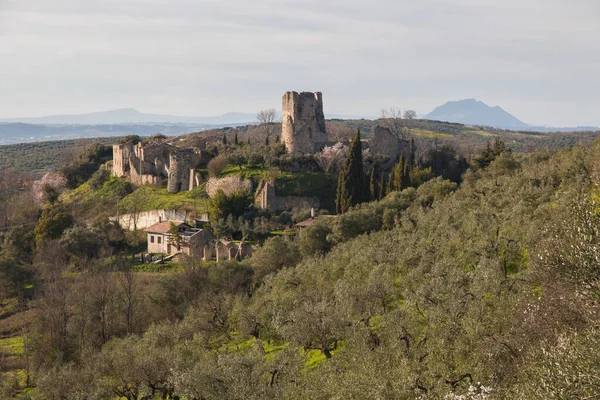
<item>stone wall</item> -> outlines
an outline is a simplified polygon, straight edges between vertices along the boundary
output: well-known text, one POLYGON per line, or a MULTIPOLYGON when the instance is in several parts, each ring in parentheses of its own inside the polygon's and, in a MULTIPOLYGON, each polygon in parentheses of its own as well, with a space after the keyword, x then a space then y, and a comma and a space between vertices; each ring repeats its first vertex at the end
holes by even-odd
POLYGON ((392 164, 396 162, 401 153, 408 155, 410 145, 408 141, 399 139, 395 137, 387 127, 377 126, 373 128, 371 140, 368 143, 370 152, 374 155, 383 155, 388 157, 389 159, 386 164, 392 164))
POLYGON ((261 208, 271 212, 290 210, 294 208, 318 208, 320 204, 319 199, 315 197, 297 196, 276 196, 273 183, 269 182, 264 182, 255 195, 255 203, 261 208))
POLYGON ((320 150, 328 142, 327 138, 323 108, 322 96, 321 92, 287 92, 283 95, 282 102, 282 139, 289 153, 313 153, 320 150))
POLYGON ((129 158, 133 151, 133 144, 119 144, 117 145, 113 145, 113 155, 112 172, 114 176, 124 176, 128 173, 129 169, 129 158))
MULTIPOLYGON (((133 214, 126 214, 120 215, 118 223, 123 229, 133 231, 135 226, 138 229, 144 229, 157 223, 168 220, 177 221, 186 221, 191 222, 191 216, 189 212, 185 210, 155 210, 133 214)), ((204 214, 193 219, 200 219, 198 220, 208 221, 208 214, 204 214)), ((110 221, 117 221, 116 217, 111 217, 110 221)))
POLYGON ((128 176, 135 185, 156 184, 166 178, 169 192, 174 193, 181 191, 191 190, 200 184, 200 177, 194 170, 203 160, 201 150, 193 148, 181 149, 166 143, 151 143, 144 146, 141 142, 136 145, 129 144, 113 145, 113 156, 112 173, 116 176, 128 176))

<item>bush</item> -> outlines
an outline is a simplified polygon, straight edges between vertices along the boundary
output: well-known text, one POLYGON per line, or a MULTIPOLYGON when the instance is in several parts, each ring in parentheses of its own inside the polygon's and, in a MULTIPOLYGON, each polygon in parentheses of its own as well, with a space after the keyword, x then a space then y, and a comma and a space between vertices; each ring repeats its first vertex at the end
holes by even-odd
POLYGON ((300 259, 300 255, 296 244, 285 240, 279 237, 273 237, 266 240, 263 246, 258 249, 254 252, 250 262, 255 271, 255 280, 259 281, 267 275, 275 272, 285 267, 292 267, 299 263, 300 259))
POLYGON ((207 165, 207 168, 209 173, 209 177, 218 177, 221 172, 227 167, 228 163, 228 161, 226 157, 222 156, 218 156, 218 157, 211 159, 207 165))
POLYGON ((101 188, 104 184, 110 177, 110 173, 108 170, 104 169, 100 169, 94 173, 88 182, 89 187, 93 190, 95 191, 101 188))

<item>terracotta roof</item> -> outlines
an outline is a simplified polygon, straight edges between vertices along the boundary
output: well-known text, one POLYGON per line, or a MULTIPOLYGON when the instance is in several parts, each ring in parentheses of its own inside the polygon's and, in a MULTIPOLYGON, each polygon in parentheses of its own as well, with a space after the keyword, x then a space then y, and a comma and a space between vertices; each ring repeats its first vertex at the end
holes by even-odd
POLYGON ((337 217, 334 215, 322 215, 320 216, 315 216, 314 218, 310 218, 304 221, 302 221, 294 225, 296 227, 306 227, 310 226, 320 219, 331 218, 337 217))
POLYGON ((154 233, 168 233, 170 229, 170 223, 173 222, 175 226, 179 227, 180 226, 185 225, 183 226, 189 227, 190 226, 184 223, 185 222, 177 221, 164 221, 155 224, 145 229, 144 231, 154 233))

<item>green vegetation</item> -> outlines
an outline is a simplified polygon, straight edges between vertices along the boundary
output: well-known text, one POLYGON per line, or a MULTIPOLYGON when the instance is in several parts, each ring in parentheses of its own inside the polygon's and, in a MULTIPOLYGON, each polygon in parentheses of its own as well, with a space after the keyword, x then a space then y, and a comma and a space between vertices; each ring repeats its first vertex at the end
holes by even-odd
MULTIPOLYGON (((409 154, 389 169, 369 157, 362 158, 357 133, 339 178, 346 192, 344 213, 334 217, 318 216, 290 235, 294 221, 308 219, 307 209, 272 213, 254 208, 248 192, 221 193, 209 200, 204 185, 190 192, 170 194, 158 185, 135 187, 98 169, 86 182, 41 205, 12 177, 1 176, 5 190, 1 221, 7 220, 0 242, 0 333, 1 370, 0 398, 19 395, 43 398, 208 398, 315 398, 488 399, 593 398, 600 389, 600 337, 597 326, 597 300, 600 294, 598 187, 600 172, 600 141, 589 147, 521 153, 498 139, 472 153, 471 162, 448 144, 424 148, 417 136, 409 154), (146 241, 143 233, 126 232, 107 219, 118 205, 119 212, 136 212, 159 208, 182 208, 216 215, 209 227, 217 236, 254 243, 252 258, 205 263, 194 256, 160 264, 139 264, 139 253, 146 241), (379 201, 350 201, 368 193, 379 201)), ((222 144, 220 135, 212 154, 218 161, 201 172, 218 177, 238 176, 255 182, 277 177, 277 194, 318 195, 332 203, 337 175, 320 167, 313 156, 283 154, 279 144, 249 146, 231 136, 222 144)), ((418 128, 448 134, 486 138, 457 124, 430 124, 418 128)))
MULTIPOLYGON (((21 173, 30 173, 35 177, 39 177, 50 170, 58 168, 66 162, 70 161, 83 151, 83 149, 90 145, 90 139, 79 139, 75 140, 68 140, 19 144, 0 146, 0 170, 12 169, 21 173)), ((115 142, 120 138, 113 137, 109 138, 99 138, 93 139, 93 142, 104 144, 110 144, 115 142)))
POLYGON ((176 194, 169 193, 166 188, 161 188, 150 185, 145 185, 138 188, 132 193, 123 198, 119 203, 119 208, 125 212, 129 210, 135 210, 138 212, 160 209, 183 209, 200 212, 207 212, 208 208, 208 201, 206 198, 204 186, 200 186, 191 191, 175 193, 176 194))

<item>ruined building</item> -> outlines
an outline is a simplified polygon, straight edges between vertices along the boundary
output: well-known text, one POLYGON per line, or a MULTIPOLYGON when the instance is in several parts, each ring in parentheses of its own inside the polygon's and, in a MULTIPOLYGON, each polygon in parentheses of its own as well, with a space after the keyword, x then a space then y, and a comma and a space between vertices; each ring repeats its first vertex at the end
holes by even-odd
POLYGON ((373 127, 371 138, 368 143, 368 147, 371 153, 375 155, 382 155, 388 157, 388 161, 383 167, 388 167, 394 164, 398 159, 401 153, 408 157, 410 145, 409 141, 398 139, 387 127, 379 126, 380 125, 373 127))
POLYGON ((286 210, 290 210, 294 208, 318 208, 320 204, 319 199, 315 197, 299 196, 276 196, 274 182, 270 181, 262 181, 260 184, 255 196, 255 204, 259 207, 270 212, 274 212, 286 210))
POLYGON ((178 148, 169 144, 155 142, 144 145, 140 142, 136 145, 129 143, 113 145, 113 160, 112 171, 113 175, 121 177, 126 176, 130 178, 131 182, 137 185, 150 184, 156 184, 163 179, 167 179, 167 188, 170 193, 191 190, 200 184, 200 176, 195 172, 195 168, 203 161, 202 152, 196 148, 178 148))
MULTIPOLYGON (((321 92, 302 92, 288 91, 282 97, 282 139, 288 153, 298 153, 311 154, 319 152, 326 146, 332 144, 327 137, 321 92)), ((395 163, 401 153, 408 151, 408 142, 395 137, 388 128, 378 126, 373 129, 372 138, 364 144, 372 153, 387 156, 390 164, 395 163)), ((270 201, 261 201, 267 192, 258 199, 260 204, 272 203, 273 207, 276 202, 270 201)))
POLYGON ((282 139, 289 153, 314 153, 321 150, 328 142, 326 131, 322 97, 321 92, 286 92, 282 99, 282 139))

